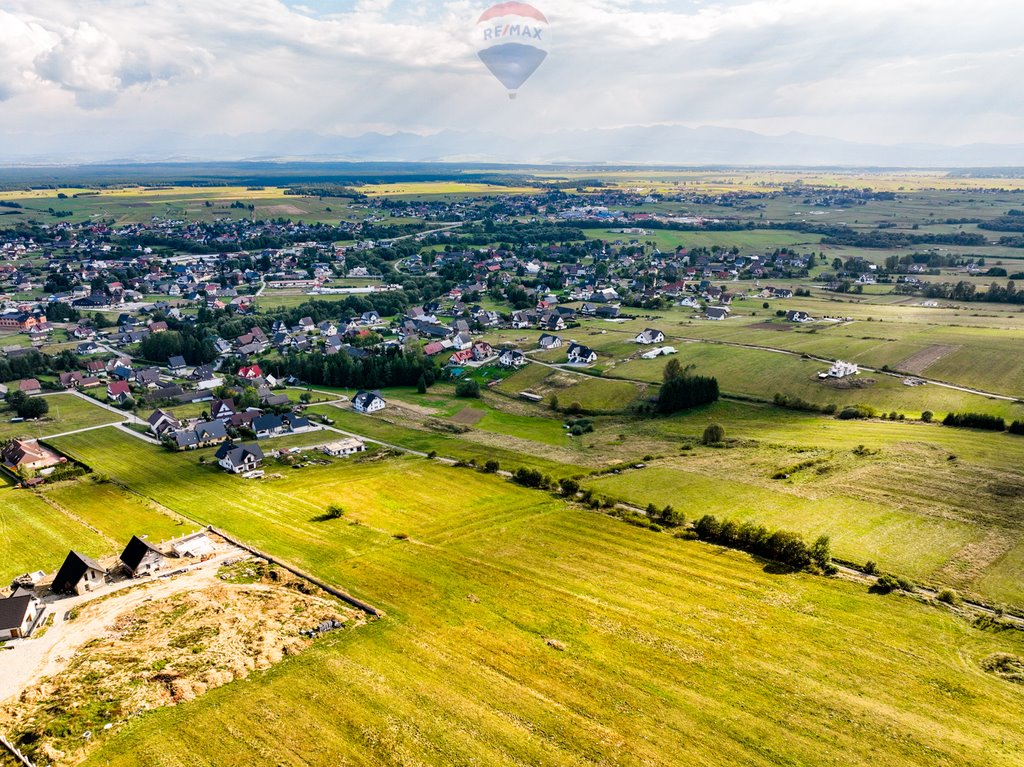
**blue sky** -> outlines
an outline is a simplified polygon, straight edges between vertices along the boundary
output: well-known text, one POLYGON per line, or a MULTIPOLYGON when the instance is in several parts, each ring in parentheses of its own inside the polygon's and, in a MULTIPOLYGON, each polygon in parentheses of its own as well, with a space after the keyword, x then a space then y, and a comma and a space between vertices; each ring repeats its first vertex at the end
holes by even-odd
POLYGON ((68 0, 3 0, 0 4, 0 141, 31 134, 36 142, 67 142, 69 134, 85 136, 114 131, 137 136, 156 130, 180 136, 303 130, 353 136, 368 132, 469 130, 512 134, 633 125, 714 125, 778 134, 796 131, 864 142, 1017 143, 1024 131, 1024 48, 1021 41, 1019 0, 870 0, 825 3, 820 0, 734 0, 730 1, 536 0, 551 22, 549 58, 513 103, 475 56, 474 22, 489 3, 468 0, 68 0))

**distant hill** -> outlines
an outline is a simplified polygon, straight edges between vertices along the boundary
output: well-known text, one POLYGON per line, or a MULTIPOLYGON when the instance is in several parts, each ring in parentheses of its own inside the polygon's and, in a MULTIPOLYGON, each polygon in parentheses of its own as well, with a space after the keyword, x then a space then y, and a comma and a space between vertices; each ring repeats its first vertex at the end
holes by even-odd
POLYGON ((599 163, 722 165, 978 168, 1024 166, 1024 145, 975 144, 960 146, 921 144, 874 145, 796 133, 774 136, 718 127, 641 126, 610 129, 563 131, 510 136, 469 131, 446 131, 431 135, 367 133, 356 137, 333 136, 304 131, 255 133, 237 136, 215 135, 193 137, 161 132, 124 134, 79 132, 66 137, 19 135, 0 142, 0 164, 63 164, 70 163, 277 160, 382 162, 599 163))

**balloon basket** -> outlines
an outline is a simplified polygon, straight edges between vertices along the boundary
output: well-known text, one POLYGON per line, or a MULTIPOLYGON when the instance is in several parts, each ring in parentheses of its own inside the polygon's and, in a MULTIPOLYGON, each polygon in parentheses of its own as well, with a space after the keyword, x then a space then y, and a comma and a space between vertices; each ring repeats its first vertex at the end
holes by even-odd
POLYGON ((516 100, 517 98, 517 93, 513 92, 508 93, 510 101, 511 100, 516 100))

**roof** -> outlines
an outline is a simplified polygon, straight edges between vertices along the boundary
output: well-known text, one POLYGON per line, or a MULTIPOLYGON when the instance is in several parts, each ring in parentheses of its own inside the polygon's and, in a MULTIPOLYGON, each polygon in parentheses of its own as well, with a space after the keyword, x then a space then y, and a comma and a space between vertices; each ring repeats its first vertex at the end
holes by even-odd
POLYGON ((72 550, 69 553, 53 581, 52 590, 56 592, 72 591, 89 568, 105 573, 105 568, 91 558, 72 550))
POLYGON ((262 460, 264 456, 261 448, 256 444, 252 443, 241 445, 235 445, 227 443, 219 448, 215 455, 220 460, 228 459, 232 465, 239 465, 244 462, 246 455, 251 455, 258 460, 262 460))
POLYGON ((135 536, 133 536, 118 559, 131 570, 136 570, 148 553, 152 552, 162 557, 162 553, 157 549, 145 541, 135 536))
POLYGON ((32 594, 24 595, 16 595, 4 599, 0 599, 0 630, 8 630, 18 628, 23 624, 27 611, 35 598, 32 594))

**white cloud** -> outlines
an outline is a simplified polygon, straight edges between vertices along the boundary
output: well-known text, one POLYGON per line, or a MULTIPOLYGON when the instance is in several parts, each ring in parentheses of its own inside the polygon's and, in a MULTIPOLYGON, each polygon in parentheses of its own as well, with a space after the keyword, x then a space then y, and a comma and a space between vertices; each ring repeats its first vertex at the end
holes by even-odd
POLYGON ((638 124, 723 124, 776 132, 811 131, 862 141, 1016 142, 1024 115, 1024 87, 1019 78, 1024 49, 1018 38, 1018 0, 974 0, 968 8, 959 0, 860 0, 856 3, 824 3, 819 0, 663 0, 535 0, 551 21, 554 43, 549 59, 513 104, 476 59, 470 32, 485 3, 472 0, 294 0, 46 0, 8 0, 0 14, 0 134, 66 125, 79 132, 118 129, 128 135, 154 129, 185 136, 296 130, 356 134, 369 130, 481 130, 511 133, 638 124))

